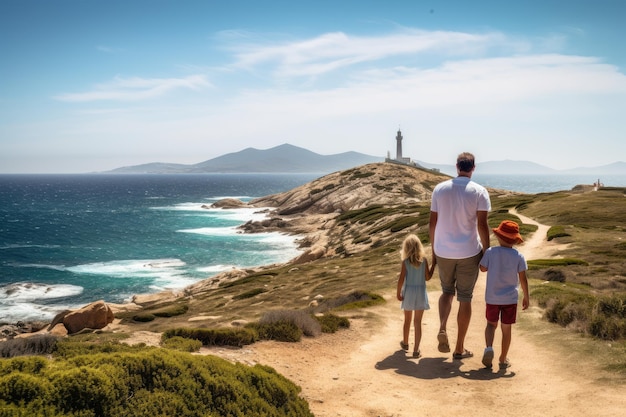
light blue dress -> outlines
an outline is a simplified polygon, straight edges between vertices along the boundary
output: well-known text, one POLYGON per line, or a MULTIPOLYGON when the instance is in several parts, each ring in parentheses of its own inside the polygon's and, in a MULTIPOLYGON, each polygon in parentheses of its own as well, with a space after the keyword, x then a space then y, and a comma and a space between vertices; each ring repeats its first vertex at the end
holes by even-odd
POLYGON ((422 262, 419 267, 415 267, 407 260, 404 261, 406 273, 405 279, 402 290, 403 299, 401 303, 401 310, 426 310, 430 309, 426 288, 425 273, 425 262, 422 262))

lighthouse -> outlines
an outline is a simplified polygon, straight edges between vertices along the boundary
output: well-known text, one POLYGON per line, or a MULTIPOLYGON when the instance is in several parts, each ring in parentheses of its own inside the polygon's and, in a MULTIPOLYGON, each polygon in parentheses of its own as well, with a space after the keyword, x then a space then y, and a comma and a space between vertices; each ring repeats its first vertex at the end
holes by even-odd
POLYGON ((402 140, 403 138, 400 129, 397 132, 396 140, 397 144, 396 151, 396 160, 401 161, 403 160, 402 153, 402 140))

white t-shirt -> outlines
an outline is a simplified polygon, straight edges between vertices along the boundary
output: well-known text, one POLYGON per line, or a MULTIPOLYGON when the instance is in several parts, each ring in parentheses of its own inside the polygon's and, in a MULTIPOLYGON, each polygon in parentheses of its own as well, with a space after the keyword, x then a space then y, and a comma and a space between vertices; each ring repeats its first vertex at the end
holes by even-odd
POLYGON ((489 195, 486 189, 480 185, 472 181, 467 177, 460 176, 438 184, 433 191, 430 211, 437 212, 437 221, 435 229, 435 252, 437 256, 450 259, 464 259, 477 255, 482 249, 477 227, 477 211, 491 211, 491 205, 489 195))

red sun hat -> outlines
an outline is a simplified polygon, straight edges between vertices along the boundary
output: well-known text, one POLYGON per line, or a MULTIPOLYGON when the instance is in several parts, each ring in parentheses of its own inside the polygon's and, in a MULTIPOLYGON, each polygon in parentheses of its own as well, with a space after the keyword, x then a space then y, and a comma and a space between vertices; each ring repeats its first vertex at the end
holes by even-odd
POLYGON ((497 228, 492 229, 495 234, 502 239, 508 243, 523 243, 523 240, 519 232, 519 227, 517 223, 513 221, 507 220, 503 220, 497 228))

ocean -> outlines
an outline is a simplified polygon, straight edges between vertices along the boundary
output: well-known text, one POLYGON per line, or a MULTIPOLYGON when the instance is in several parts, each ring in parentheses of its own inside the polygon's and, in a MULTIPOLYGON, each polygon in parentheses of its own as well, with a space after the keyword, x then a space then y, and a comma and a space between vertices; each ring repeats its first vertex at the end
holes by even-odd
MULTIPOLYGON (((91 174, 87 175, 0 175, 0 323, 34 320, 50 321, 59 311, 77 308, 100 299, 113 303, 128 302, 133 295, 180 289, 233 267, 251 267, 288 261, 299 254, 294 237, 277 233, 241 234, 236 227, 248 221, 265 217, 258 209, 212 209, 206 207, 223 198, 236 198, 243 201, 289 190, 321 176, 321 174, 220 174, 120 175, 91 174)), ((530 193, 568 190, 578 184, 592 184, 597 178, 566 176, 477 176, 473 179, 486 186, 530 193)), ((626 176, 600 178, 606 186, 626 186, 626 176)))
POLYGON ((236 227, 250 220, 265 218, 257 209, 238 209, 234 210, 202 208, 222 199, 232 197, 243 201, 292 189, 321 176, 314 174, 211 174, 180 175, 0 175, 0 322, 14 323, 20 320, 51 320, 60 310, 77 308, 100 299, 114 303, 128 302, 133 295, 179 289, 233 267, 249 267, 288 261, 299 254, 293 237, 276 233, 241 234, 236 227))

